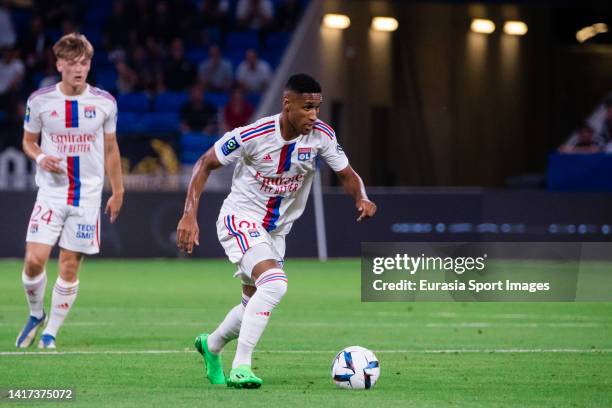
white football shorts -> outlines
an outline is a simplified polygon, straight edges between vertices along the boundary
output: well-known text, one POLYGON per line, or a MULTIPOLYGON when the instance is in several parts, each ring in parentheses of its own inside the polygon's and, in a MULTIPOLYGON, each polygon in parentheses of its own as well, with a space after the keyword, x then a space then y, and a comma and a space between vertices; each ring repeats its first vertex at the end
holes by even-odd
POLYGON ((90 255, 98 253, 100 248, 100 207, 76 207, 66 204, 51 203, 46 201, 37 200, 30 219, 27 232, 26 241, 46 244, 54 246, 59 238, 59 247, 73 251, 90 255))
POLYGON ((230 261, 238 266, 238 270, 233 276, 241 278, 243 284, 254 286, 254 283, 251 277, 252 268, 259 262, 268 259, 275 259, 282 267, 285 250, 285 235, 272 235, 265 230, 261 225, 246 216, 235 213, 228 213, 222 212, 217 221, 217 231, 219 241, 223 247, 227 256, 230 261))

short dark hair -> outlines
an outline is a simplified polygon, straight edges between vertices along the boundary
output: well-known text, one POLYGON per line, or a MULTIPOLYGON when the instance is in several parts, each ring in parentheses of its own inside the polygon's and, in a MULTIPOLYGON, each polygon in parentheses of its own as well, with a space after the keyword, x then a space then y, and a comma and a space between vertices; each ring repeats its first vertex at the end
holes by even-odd
POLYGON ((299 93, 321 93, 321 87, 319 83, 312 77, 306 74, 300 73, 291 76, 288 80, 286 84, 285 89, 299 93))

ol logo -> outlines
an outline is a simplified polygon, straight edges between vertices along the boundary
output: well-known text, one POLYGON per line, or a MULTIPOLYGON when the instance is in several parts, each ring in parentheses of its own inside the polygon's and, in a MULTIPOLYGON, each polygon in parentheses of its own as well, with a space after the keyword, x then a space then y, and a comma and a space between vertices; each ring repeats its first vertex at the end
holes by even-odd
POLYGON ((223 145, 221 149, 222 153, 226 156, 230 154, 238 148, 240 147, 234 136, 232 138, 226 141, 223 145))
POLYGON ((85 118, 94 118, 96 117, 96 113, 95 106, 85 106, 84 110, 84 114, 85 118))
POLYGON ((306 161, 310 160, 311 152, 311 148, 298 148, 298 160, 301 161, 306 161))

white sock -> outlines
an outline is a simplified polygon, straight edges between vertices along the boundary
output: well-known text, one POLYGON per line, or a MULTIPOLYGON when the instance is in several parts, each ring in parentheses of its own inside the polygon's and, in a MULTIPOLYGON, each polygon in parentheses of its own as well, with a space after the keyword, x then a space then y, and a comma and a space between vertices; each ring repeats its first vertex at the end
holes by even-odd
POLYGON ((238 337, 245 308, 249 301, 250 297, 242 293, 242 302, 231 309, 227 314, 225 318, 215 330, 207 339, 208 348, 212 353, 217 354, 221 353, 225 345, 230 341, 238 337))
POLYGON ((65 318, 69 312, 77 296, 79 281, 73 282, 68 282, 58 277, 53 291, 51 307, 49 320, 42 334, 48 334, 55 337, 65 318))
POLYGON ((282 269, 274 268, 266 271, 256 281, 257 290, 248 303, 245 309, 238 339, 238 343, 235 357, 232 364, 232 368, 245 364, 251 365, 251 359, 253 350, 262 335, 267 324, 272 310, 279 304, 287 289, 287 278, 282 269))
POLYGON ((36 277, 30 277, 26 275, 25 270, 22 274, 22 280, 26 296, 30 310, 30 315, 39 319, 43 317, 44 298, 47 281, 46 269, 36 277))

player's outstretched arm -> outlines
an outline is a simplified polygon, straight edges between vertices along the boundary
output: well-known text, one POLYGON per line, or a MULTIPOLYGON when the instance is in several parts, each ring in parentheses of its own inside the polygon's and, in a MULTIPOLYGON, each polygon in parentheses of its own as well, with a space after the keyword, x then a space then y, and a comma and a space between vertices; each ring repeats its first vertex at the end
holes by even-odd
POLYGON ((217 157, 213 146, 198 159, 193 169, 192 176, 188 188, 183 215, 178 224, 177 231, 177 245, 179 249, 188 253, 192 253, 194 244, 199 246, 199 228, 197 222, 197 215, 200 197, 204 188, 211 171, 222 166, 217 157))
POLYGON ((120 154, 116 136, 116 133, 104 134, 104 141, 105 155, 104 159, 106 172, 109 178, 112 190, 112 194, 107 203, 104 213, 110 215, 110 222, 114 223, 118 216, 123 203, 124 190, 122 174, 120 154))
POLYGON ((24 134, 22 144, 24 153, 31 159, 36 161, 37 163, 43 170, 59 174, 64 173, 60 165, 62 159, 58 157, 46 155, 43 153, 38 143, 40 137, 40 133, 35 133, 24 131, 24 134))
POLYGON ((365 190, 364 184, 360 176, 354 171, 350 165, 344 169, 336 173, 338 176, 346 192, 354 199, 358 214, 357 222, 373 217, 377 210, 377 206, 373 202, 369 200, 365 190))

